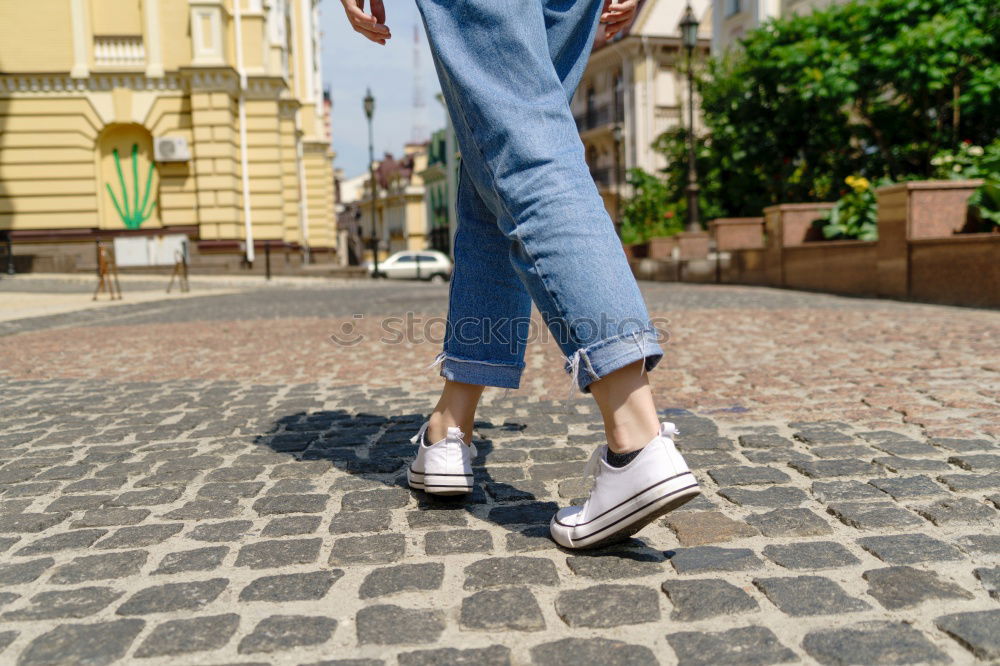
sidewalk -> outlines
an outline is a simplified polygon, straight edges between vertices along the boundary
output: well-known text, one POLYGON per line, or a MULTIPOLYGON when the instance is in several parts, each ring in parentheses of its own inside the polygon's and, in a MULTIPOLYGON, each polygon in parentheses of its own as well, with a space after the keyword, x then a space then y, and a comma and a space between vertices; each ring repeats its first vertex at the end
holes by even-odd
POLYGON ((319 280, 326 285, 346 286, 351 281, 339 279, 287 277, 275 276, 269 281, 259 276, 198 276, 189 278, 190 292, 182 293, 175 279, 170 293, 165 293, 170 281, 169 276, 128 274, 118 276, 123 295, 121 300, 109 300, 107 293, 101 293, 96 301, 92 298, 98 282, 93 275, 28 273, 14 276, 0 275, 0 321, 10 321, 24 318, 67 313, 94 308, 114 307, 119 305, 232 293, 242 290, 296 286, 315 286, 319 280))
POLYGON ((565 399, 568 379, 552 342, 530 343, 522 388, 503 400, 499 390, 487 390, 475 431, 477 487, 468 499, 436 500, 405 488, 404 466, 413 453, 409 440, 433 405, 440 380, 427 366, 440 348, 435 341, 378 342, 386 317, 409 312, 421 323, 443 314, 448 286, 366 282, 332 290, 312 282, 135 305, 124 318, 100 318, 84 312, 33 320, 0 340, 0 661, 26 665, 57 663, 223 664, 587 664, 968 663, 1000 660, 1000 452, 1000 313, 746 287, 643 284, 652 315, 669 320, 667 355, 650 376, 664 419, 678 423, 680 446, 703 486, 704 497, 648 527, 627 544, 590 552, 563 551, 545 535, 554 508, 586 497, 585 460, 602 439, 599 414, 589 398, 565 399), (329 341, 349 325, 367 338, 348 348, 329 341))

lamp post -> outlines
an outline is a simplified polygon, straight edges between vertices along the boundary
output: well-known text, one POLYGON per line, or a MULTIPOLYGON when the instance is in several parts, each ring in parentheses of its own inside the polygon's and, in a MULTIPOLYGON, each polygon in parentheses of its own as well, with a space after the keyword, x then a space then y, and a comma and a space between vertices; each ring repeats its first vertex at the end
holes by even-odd
POLYGON ((372 201, 372 214, 371 245, 373 256, 373 276, 378 277, 378 242, 376 230, 376 219, 377 215, 376 206, 377 187, 375 177, 373 143, 373 117, 375 101, 369 88, 364 99, 364 111, 368 121, 369 139, 369 156, 371 191, 372 201))
POLYGON ((686 231, 691 232, 697 232, 701 230, 698 198, 699 190, 695 152, 694 113, 694 90, 693 59, 694 51, 698 43, 698 31, 699 23, 689 3, 680 23, 683 43, 687 54, 688 101, 689 120, 688 125, 688 183, 686 189, 688 203, 687 212, 687 222, 686 231))
POLYGON ((614 180, 615 188, 614 192, 615 196, 615 216, 614 223, 617 230, 618 228, 620 237, 621 213, 621 189, 620 166, 620 156, 623 133, 622 123, 616 122, 612 129, 612 134, 614 142, 614 180))

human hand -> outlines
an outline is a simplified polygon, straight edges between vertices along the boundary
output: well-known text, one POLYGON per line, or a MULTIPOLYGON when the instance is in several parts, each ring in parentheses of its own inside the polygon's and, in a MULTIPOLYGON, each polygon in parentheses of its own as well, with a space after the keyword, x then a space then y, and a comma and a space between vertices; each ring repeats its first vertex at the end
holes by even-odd
POLYGON ((601 22, 605 23, 605 39, 610 40, 619 32, 626 27, 634 17, 637 6, 637 0, 605 0, 600 19, 601 22))
POLYGON ((385 45, 387 40, 391 38, 391 33, 385 22, 385 11, 383 0, 369 0, 371 14, 365 13, 364 8, 365 0, 341 0, 343 6, 348 19, 355 31, 373 41, 385 45))

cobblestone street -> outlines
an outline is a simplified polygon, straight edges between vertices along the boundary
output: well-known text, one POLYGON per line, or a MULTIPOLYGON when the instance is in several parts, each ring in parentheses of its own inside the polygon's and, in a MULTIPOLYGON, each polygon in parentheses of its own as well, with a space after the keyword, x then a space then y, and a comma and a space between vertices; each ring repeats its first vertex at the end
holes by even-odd
MULTIPOLYGON (((530 343, 520 391, 486 390, 476 430, 478 484, 471 498, 433 500, 407 489, 403 469, 415 449, 409 441, 433 406, 441 380, 429 366, 438 351, 448 285, 316 281, 144 302, 122 304, 0 323, 0 664, 337 664, 352 666, 446 664, 888 664, 1000 662, 1000 312, 743 287, 643 283, 651 315, 667 321, 666 356, 650 376, 663 415, 681 430, 677 442, 702 485, 704 496, 652 524, 624 545, 574 554, 549 540, 547 524, 556 507, 587 497, 584 462, 604 436, 592 399, 573 394, 557 347, 550 339, 530 343), (383 339, 406 326, 413 334, 395 345, 383 339), (330 336, 364 338, 351 346, 334 344, 330 336)), ((31 288, 56 292, 74 288, 53 280, 31 288)), ((0 280, 0 299, 24 285, 0 280)))

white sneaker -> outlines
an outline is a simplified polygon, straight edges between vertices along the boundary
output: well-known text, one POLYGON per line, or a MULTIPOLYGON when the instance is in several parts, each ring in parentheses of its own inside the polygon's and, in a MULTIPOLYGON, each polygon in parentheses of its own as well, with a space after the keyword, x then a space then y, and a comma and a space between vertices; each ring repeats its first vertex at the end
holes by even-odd
POLYGON ((606 461, 607 444, 598 447, 588 462, 584 473, 595 475, 595 485, 585 504, 560 509, 550 522, 550 531, 554 541, 567 548, 591 548, 626 539, 657 518, 688 502, 700 493, 699 485, 671 438, 678 433, 673 423, 662 422, 658 433, 632 461, 622 467, 612 467, 606 461))
POLYGON ((466 445, 463 440, 464 435, 459 427, 448 427, 446 437, 431 445, 424 445, 424 434, 430 422, 425 422, 415 436, 411 438, 411 442, 418 444, 416 458, 407 470, 407 479, 411 488, 423 490, 428 493, 442 495, 466 494, 472 491, 473 482, 472 459, 478 454, 473 444, 466 445))

